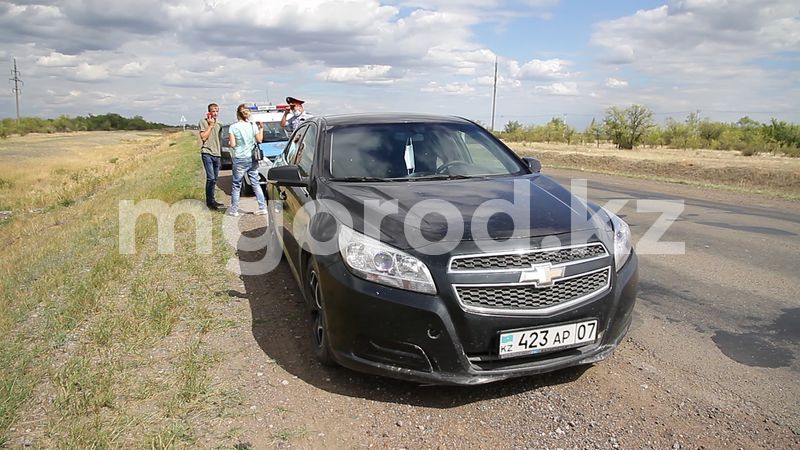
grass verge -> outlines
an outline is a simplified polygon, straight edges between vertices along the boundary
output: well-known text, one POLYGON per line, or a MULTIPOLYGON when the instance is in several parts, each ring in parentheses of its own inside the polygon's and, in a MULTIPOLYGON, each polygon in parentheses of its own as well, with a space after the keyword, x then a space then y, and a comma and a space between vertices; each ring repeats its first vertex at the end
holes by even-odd
MULTIPOLYGON (((205 373, 220 360, 205 344, 206 337, 236 324, 218 319, 215 312, 228 297, 213 287, 227 284, 228 274, 220 270, 219 258, 232 254, 220 236, 219 215, 214 215, 214 256, 198 255, 194 250, 195 223, 186 215, 176 220, 176 253, 162 256, 156 253, 156 220, 152 217, 140 218, 136 228, 137 253, 121 256, 118 247, 118 205, 121 200, 160 199, 170 204, 183 199, 202 198, 202 184, 198 176, 199 163, 192 136, 187 133, 145 138, 126 143, 127 147, 107 171, 69 186, 69 201, 51 199, 39 204, 42 210, 15 215, 0 227, 0 241, 5 245, 0 275, 0 445, 28 444, 43 448, 149 447, 168 448, 191 446, 197 438, 192 418, 211 407, 239 397, 224 385, 211 383, 205 373)), ((30 200, 29 192, 6 192, 6 203, 19 206, 30 200)), ((57 179, 62 176, 56 169, 50 174, 57 179)))
POLYGON ((751 158, 752 165, 743 166, 740 161, 729 165, 719 161, 711 162, 700 156, 678 159, 663 155, 658 159, 619 157, 602 154, 592 154, 592 150, 588 148, 577 151, 573 149, 559 149, 527 148, 523 145, 514 144, 515 151, 522 156, 535 156, 547 167, 597 173, 641 179, 663 181, 731 191, 761 194, 793 200, 800 199, 800 171, 791 169, 797 165, 797 161, 787 161, 788 166, 784 168, 759 166, 759 161, 751 158))

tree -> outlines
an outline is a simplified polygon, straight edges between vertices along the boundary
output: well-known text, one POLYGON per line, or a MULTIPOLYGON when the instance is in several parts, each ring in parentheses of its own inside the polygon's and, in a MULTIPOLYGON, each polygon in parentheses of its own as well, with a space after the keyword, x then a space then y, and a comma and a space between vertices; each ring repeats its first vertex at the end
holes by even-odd
POLYGON ((618 107, 614 106, 608 108, 604 122, 608 133, 614 143, 621 149, 633 149, 637 144, 641 142, 642 137, 647 130, 653 126, 653 114, 649 109, 644 106, 635 104, 624 110, 618 107))
POLYGON ((552 141, 560 142, 564 140, 565 131, 566 125, 562 119, 558 117, 554 117, 545 125, 546 141, 548 144, 552 141))
POLYGON ((599 148, 599 144, 600 138, 603 132, 602 125, 596 122, 595 118, 593 116, 591 123, 585 131, 586 135, 591 137, 595 140, 597 148, 599 148))
POLYGON ((737 121, 736 125, 740 128, 744 130, 751 130, 759 128, 762 124, 759 122, 746 116, 744 116, 737 121))
POLYGON ((699 116, 699 111, 697 112, 692 112, 687 115, 685 122, 687 126, 688 130, 689 136, 694 136, 698 135, 699 131, 699 123, 700 125, 699 116))
POLYGON ((510 121, 505 124, 503 132, 506 133, 515 133, 521 131, 522 131, 523 127, 521 123, 517 121, 510 121))
POLYGON ((630 149, 634 148, 641 140, 642 137, 647 130, 653 126, 653 114, 649 109, 644 106, 635 104, 625 110, 625 111, 628 122, 629 131, 628 135, 629 139, 624 148, 630 149))
POLYGON ((726 128, 725 124, 718 122, 712 122, 708 120, 704 120, 698 124, 698 129, 700 138, 704 140, 706 145, 712 144, 712 141, 718 141, 720 137, 726 128))
POLYGON ((625 137, 628 127, 626 114, 622 109, 616 106, 611 106, 606 111, 606 116, 604 120, 605 129, 611 141, 617 145, 617 148, 623 148, 623 144, 625 141, 625 137))
POLYGON ((567 124, 565 124, 564 132, 564 136, 568 145, 570 145, 572 141, 572 139, 576 132, 575 128, 567 124))
POLYGON ((652 127, 645 132, 642 141, 644 145, 647 145, 653 148, 662 146, 664 142, 664 134, 662 130, 658 127, 652 127))

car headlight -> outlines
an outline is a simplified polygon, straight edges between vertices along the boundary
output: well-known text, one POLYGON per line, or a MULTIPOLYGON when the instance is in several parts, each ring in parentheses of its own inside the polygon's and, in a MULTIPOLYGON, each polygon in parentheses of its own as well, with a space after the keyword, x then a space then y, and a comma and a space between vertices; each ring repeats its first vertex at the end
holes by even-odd
POLYGON ((338 237, 339 250, 346 265, 355 275, 370 281, 407 290, 430 294, 436 294, 436 288, 431 275, 426 265, 415 257, 344 226, 340 226, 338 237))
POLYGON ((630 228, 627 223, 616 215, 606 210, 611 222, 613 236, 614 250, 614 257, 616 269, 618 272, 620 270, 628 259, 632 249, 630 228))

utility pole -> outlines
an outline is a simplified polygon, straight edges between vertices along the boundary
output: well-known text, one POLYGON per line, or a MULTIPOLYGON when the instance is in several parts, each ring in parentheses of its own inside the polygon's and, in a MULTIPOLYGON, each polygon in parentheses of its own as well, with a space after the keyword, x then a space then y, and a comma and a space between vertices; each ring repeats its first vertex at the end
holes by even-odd
POLYGON ((19 102, 20 85, 24 85, 24 82, 19 78, 21 74, 17 69, 16 58, 14 58, 13 61, 12 78, 9 78, 9 80, 14 82, 14 86, 11 90, 15 93, 16 105, 16 115, 17 125, 20 121, 19 102))
POLYGON ((494 79, 493 88, 492 107, 492 111, 491 124, 490 131, 494 132, 495 126, 495 117, 496 101, 497 79, 497 55, 496 57, 494 68, 494 79))

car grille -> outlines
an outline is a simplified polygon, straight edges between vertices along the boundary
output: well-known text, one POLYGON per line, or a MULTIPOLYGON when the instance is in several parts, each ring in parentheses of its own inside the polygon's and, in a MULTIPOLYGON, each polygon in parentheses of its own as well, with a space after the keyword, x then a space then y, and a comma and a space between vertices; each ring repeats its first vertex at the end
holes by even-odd
POLYGON ((536 250, 527 253, 486 255, 476 255, 456 257, 451 261, 450 271, 508 271, 520 270, 529 268, 534 264, 550 263, 554 265, 576 263, 586 260, 609 255, 602 243, 594 243, 585 246, 567 247, 555 249, 548 249, 536 250))
POLYGON ((461 303, 469 309, 509 310, 532 310, 551 307, 556 305, 588 298, 607 289, 610 284, 610 268, 606 268, 572 277, 558 280, 550 287, 538 287, 534 284, 516 285, 463 285, 455 286, 456 292, 461 303))

